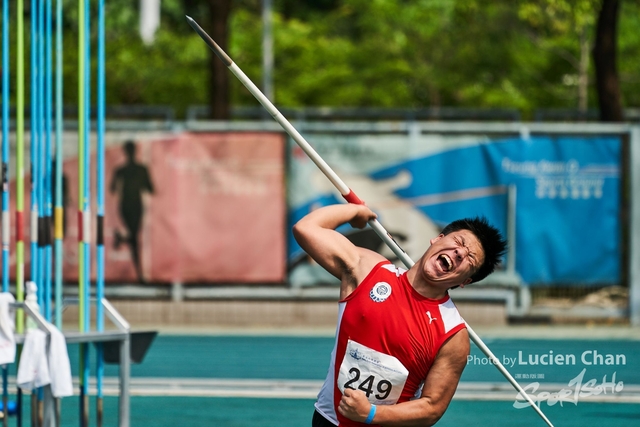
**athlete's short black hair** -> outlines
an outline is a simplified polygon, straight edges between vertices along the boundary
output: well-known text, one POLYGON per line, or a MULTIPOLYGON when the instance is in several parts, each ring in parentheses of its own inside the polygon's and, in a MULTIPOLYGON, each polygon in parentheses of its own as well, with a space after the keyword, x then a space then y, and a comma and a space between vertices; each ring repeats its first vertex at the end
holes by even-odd
POLYGON ((505 253, 507 248, 507 241, 501 234, 498 229, 490 224, 485 217, 476 217, 474 218, 466 218, 454 221, 446 226, 441 232, 444 236, 456 231, 464 230, 468 230, 474 234, 478 239, 484 251, 484 261, 475 273, 471 276, 472 282, 477 282, 483 279, 493 272, 496 267, 505 253))

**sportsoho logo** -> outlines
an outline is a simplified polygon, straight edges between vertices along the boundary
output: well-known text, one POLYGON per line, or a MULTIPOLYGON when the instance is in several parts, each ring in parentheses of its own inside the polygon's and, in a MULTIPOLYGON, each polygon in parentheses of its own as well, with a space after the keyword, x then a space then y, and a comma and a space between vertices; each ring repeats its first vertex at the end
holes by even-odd
MULTIPOLYGON (((577 353, 555 353, 551 350, 545 353, 529 353, 518 351, 517 357, 503 356, 501 361, 504 366, 510 368, 524 370, 528 373, 516 373, 513 377, 517 380, 549 379, 542 373, 535 373, 534 370, 557 370, 560 365, 565 373, 568 366, 584 365, 589 367, 598 366, 623 366, 627 364, 627 357, 623 354, 615 354, 601 353, 594 349, 590 349, 577 353)), ((595 378, 588 378, 586 366, 575 377, 569 380, 566 387, 555 383, 542 384, 539 380, 522 386, 525 393, 539 406, 545 401, 549 407, 559 403, 562 407, 565 402, 577 405, 580 399, 596 397, 600 395, 606 395, 610 396, 622 392, 624 385, 623 381, 617 381, 617 371, 595 378)), ((491 359, 474 355, 469 355, 467 365, 487 365, 494 364, 491 359)), ((518 393, 513 406, 519 409, 531 406, 522 393, 518 393)))
MULTIPOLYGON (((597 378, 595 378, 585 381, 586 368, 583 368, 581 372, 575 377, 569 381, 567 387, 563 387, 558 392, 544 390, 540 390, 541 386, 539 382, 531 383, 523 387, 524 392, 539 406, 543 402, 547 402, 548 406, 553 406, 558 402, 562 407, 564 403, 572 403, 577 406, 579 398, 587 398, 604 394, 613 394, 621 392, 625 386, 622 381, 616 381, 616 372, 613 373, 610 381, 607 381, 607 374, 602 378, 602 382, 599 383, 597 378)), ((519 391, 513 406, 518 409, 528 407, 531 405, 519 391)))

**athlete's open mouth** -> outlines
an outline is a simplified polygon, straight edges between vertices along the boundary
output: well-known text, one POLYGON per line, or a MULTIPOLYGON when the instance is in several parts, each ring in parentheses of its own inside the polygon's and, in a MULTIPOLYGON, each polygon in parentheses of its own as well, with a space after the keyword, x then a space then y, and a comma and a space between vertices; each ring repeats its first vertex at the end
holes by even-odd
POLYGON ((453 265, 453 264, 452 260, 447 256, 448 255, 442 254, 437 259, 440 264, 442 269, 446 272, 448 272, 452 269, 453 265))

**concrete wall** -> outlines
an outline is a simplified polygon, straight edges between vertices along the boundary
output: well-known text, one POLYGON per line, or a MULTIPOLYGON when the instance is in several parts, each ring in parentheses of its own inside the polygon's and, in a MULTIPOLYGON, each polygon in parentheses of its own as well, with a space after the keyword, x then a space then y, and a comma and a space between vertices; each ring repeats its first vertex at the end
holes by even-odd
MULTIPOLYGON (((147 300, 110 300, 116 308, 135 329, 143 328, 172 329, 186 331, 192 330, 235 328, 314 328, 330 330, 335 329, 337 317, 337 303, 332 301, 232 301, 226 300, 210 301, 183 301, 179 302, 147 300)), ((468 323, 474 326, 503 326, 507 324, 506 310, 503 303, 477 303, 461 302, 456 304, 462 315, 468 323)), ((65 327, 74 327, 77 323, 77 307, 69 307, 64 314, 65 327)))

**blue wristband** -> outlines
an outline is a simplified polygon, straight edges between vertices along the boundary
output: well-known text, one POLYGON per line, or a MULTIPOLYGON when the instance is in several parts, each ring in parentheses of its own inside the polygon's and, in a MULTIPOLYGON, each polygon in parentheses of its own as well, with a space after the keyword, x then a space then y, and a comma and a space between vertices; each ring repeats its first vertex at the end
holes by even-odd
POLYGON ((371 408, 367 418, 366 417, 365 423, 367 424, 371 424, 374 418, 376 411, 376 406, 375 404, 371 404, 371 408))

